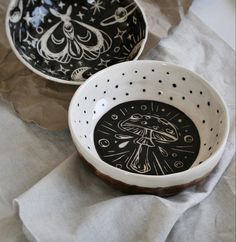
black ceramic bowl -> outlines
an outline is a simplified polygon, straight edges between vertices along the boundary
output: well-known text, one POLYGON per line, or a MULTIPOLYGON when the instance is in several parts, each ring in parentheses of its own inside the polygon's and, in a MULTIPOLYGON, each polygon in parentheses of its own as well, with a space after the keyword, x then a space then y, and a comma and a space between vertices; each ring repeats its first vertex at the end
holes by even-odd
POLYGON ((80 84, 88 77, 100 70, 117 63, 138 58, 142 51, 147 37, 147 25, 143 12, 137 3, 132 0, 74 0, 68 1, 62 0, 58 1, 46 0, 12 0, 9 5, 6 20, 6 32, 12 48, 19 59, 29 68, 36 73, 50 80, 62 83, 73 84, 80 84))

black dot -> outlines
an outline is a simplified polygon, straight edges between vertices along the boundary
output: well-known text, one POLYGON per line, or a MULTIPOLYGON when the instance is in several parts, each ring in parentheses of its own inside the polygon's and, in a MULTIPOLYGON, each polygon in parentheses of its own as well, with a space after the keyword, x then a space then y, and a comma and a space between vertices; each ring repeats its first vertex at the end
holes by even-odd
POLYGON ((199 164, 203 163, 203 161, 200 161, 199 164))
POLYGON ((213 131, 213 128, 211 128, 210 131, 213 131))
POLYGON ((213 147, 209 147, 208 150, 210 151, 212 148, 213 147))
POLYGON ((95 85, 96 89, 98 86, 99 85, 95 85))
POLYGON ((193 93, 193 91, 191 90, 188 92, 193 93))
POLYGON ((216 134, 216 137, 218 137, 218 134, 216 134))
POLYGON ((153 72, 156 70, 152 69, 152 73, 153 72))
POLYGON ((185 100, 185 97, 183 95, 182 99, 185 100))
POLYGON ((85 97, 85 100, 87 100, 87 97, 85 97))
POLYGON ((198 104, 197 107, 198 108, 201 106, 198 104))
POLYGON ((90 149, 90 147, 88 146, 89 151, 90 149))
POLYGON ((106 91, 104 91, 104 94, 106 94, 106 91))
POLYGON ((108 78, 107 82, 111 81, 109 80, 108 78))
POLYGON ((183 82, 185 79, 186 81, 185 77, 182 77, 183 82))
POLYGON ((126 96, 130 95, 128 94, 130 93, 126 93, 126 96))
POLYGON ((116 85, 115 88, 118 88, 118 85, 116 85))
POLYGON ((205 146, 208 144, 204 143, 204 147, 205 146))
POLYGON ((88 136, 84 135, 85 138, 88 138, 86 137, 88 136))
POLYGON ((86 121, 87 124, 90 122, 86 121))
POLYGON ((170 97, 170 100, 173 100, 173 97, 170 97))
POLYGON ((159 80, 159 83, 162 83, 162 80, 159 80))
POLYGON ((113 96, 113 100, 116 100, 115 96, 114 98, 113 96))
POLYGON ((138 73, 137 69, 136 71, 135 69, 135 73, 138 73))
POLYGON ((200 95, 204 94, 202 93, 204 92, 200 91, 200 95))
POLYGON ((217 146, 219 143, 220 142, 217 142, 217 146))
POLYGON ((131 85, 134 83, 132 82, 128 83, 131 85))
POLYGON ((94 103, 96 100, 97 99, 93 99, 94 103))
POLYGON ((210 102, 208 100, 207 105, 210 106, 210 102))
POLYGON ((158 94, 161 95, 163 93, 159 91, 158 94))
POLYGON ((77 105, 79 108, 79 103, 77 105))
POLYGON ((102 106, 104 107, 105 105, 103 102, 102 106))
POLYGON ((202 123, 205 123, 205 120, 203 120, 202 123))
POLYGON ((221 120, 220 123, 221 124, 224 122, 221 120))
POLYGON ((217 113, 219 113, 219 110, 217 110, 217 113))
POLYGON ((144 92, 146 92, 146 89, 141 90, 144 92))
POLYGON ((85 115, 86 114, 86 110, 84 110, 85 115))
POLYGON ((81 123, 81 120, 79 120, 79 123, 81 123))
POLYGON ((146 79, 146 76, 143 76, 143 79, 146 79))
POLYGON ((168 75, 171 73, 167 72, 165 73, 168 75))
POLYGON ((96 114, 96 111, 94 111, 94 114, 96 114))
POLYGON ((172 85, 175 89, 177 86, 176 84, 172 84, 172 85))
POLYGON ((123 77, 125 74, 126 73, 122 73, 123 77))

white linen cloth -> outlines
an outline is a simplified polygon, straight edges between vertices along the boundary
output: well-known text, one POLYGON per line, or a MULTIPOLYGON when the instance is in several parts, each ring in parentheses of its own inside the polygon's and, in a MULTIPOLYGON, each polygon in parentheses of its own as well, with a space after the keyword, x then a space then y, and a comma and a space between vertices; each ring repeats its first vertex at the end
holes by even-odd
POLYGON ((141 241, 182 241, 222 241, 229 242, 234 241, 235 221, 234 217, 235 211, 235 162, 232 162, 228 170, 224 173, 233 158, 235 151, 235 98, 234 93, 235 79, 235 54, 233 50, 193 15, 189 13, 179 26, 172 31, 168 38, 162 40, 156 49, 150 51, 145 58, 150 59, 163 60, 176 63, 195 71, 207 79, 223 96, 228 106, 231 117, 231 126, 230 133, 226 148, 219 165, 206 183, 188 189, 176 196, 169 198, 162 198, 151 195, 126 195, 111 188, 94 176, 80 161, 75 153, 59 165, 50 173, 37 183, 35 182, 52 170, 64 157, 75 150, 68 133, 48 132, 31 125, 27 125, 17 119, 1 102, 1 144, 5 144, 0 149, 0 203, 0 241, 26 241, 20 229, 20 224, 18 219, 14 214, 10 204, 13 198, 19 196, 14 202, 22 222, 25 234, 29 240, 47 242, 94 241, 98 242, 111 241, 118 242, 141 241), (214 192, 204 201, 204 200, 215 188, 214 192), (26 189, 30 189, 21 195, 26 189))

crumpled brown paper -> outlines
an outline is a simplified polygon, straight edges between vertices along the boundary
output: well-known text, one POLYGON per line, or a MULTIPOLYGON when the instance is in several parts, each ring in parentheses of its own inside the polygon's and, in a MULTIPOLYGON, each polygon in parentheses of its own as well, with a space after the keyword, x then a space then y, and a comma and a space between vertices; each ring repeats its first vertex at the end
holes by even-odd
MULTIPOLYGON (((33 73, 20 62, 14 54, 11 49, 5 34, 5 15, 8 2, 7 0, 2 0, 0 4, 0 28, 2 32, 0 36, 0 96, 5 100, 11 103, 14 109, 18 113, 19 117, 27 122, 33 122, 44 128, 51 130, 62 130, 68 128, 67 119, 67 111, 71 98, 78 87, 69 85, 56 83, 45 79, 33 73)), ((149 36, 142 56, 159 42, 161 38, 166 37, 171 28, 175 27, 179 23, 190 7, 192 0, 138 0, 140 4, 143 8, 146 14, 149 28, 149 36)))

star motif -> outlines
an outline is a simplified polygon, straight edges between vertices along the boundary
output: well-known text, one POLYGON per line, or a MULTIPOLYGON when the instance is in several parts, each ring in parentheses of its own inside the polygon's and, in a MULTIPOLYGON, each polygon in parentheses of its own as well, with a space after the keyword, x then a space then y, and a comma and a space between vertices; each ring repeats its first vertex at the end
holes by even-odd
POLYGON ((126 30, 123 31, 118 28, 117 29, 117 33, 115 37, 113 38, 120 38, 121 40, 122 42, 123 40, 123 36, 126 32, 126 30))
POLYGON ((61 73, 66 74, 66 72, 70 71, 71 70, 64 68, 60 63, 60 69, 57 71, 63 72, 61 73))
POLYGON ((34 48, 36 47, 36 44, 38 40, 39 39, 35 38, 28 33, 30 32, 26 32, 26 37, 23 41, 23 42, 27 42, 26 43, 34 48))
POLYGON ((62 10, 65 5, 64 3, 60 1, 60 3, 58 5, 62 10))
POLYGON ((90 22, 94 22, 96 20, 92 17, 91 16, 90 22))
POLYGON ((48 65, 49 63, 50 62, 46 59, 44 59, 44 63, 48 65))
POLYGON ((133 35, 129 34, 127 38, 130 40, 132 39, 133 35))
POLYGON ((99 14, 102 9, 104 10, 106 9, 102 6, 100 5, 102 5, 102 1, 100 0, 96 0, 98 1, 94 1, 93 5, 92 3, 93 7, 92 5, 91 10, 93 10, 93 15, 97 14, 95 13, 98 12, 99 14))
POLYGON ((98 65, 99 66, 103 66, 107 67, 108 66, 108 62, 111 60, 103 60, 101 57, 100 62, 98 65))
POLYGON ((52 68, 48 68, 47 67, 46 72, 52 75, 55 75, 55 71, 53 70, 50 69, 52 68))
POLYGON ((31 18, 29 13, 27 10, 26 16, 23 18, 26 22, 28 26, 30 25, 32 18, 31 18))
POLYGON ((83 14, 79 11, 77 15, 76 16, 80 17, 81 21, 83 18, 84 14, 83 14))

